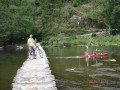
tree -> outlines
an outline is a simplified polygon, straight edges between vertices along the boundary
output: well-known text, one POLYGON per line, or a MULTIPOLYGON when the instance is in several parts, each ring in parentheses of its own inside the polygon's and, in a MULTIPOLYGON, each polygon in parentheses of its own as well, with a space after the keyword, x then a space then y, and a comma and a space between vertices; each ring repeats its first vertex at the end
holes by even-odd
POLYGON ((12 16, 8 9, 4 6, 3 7, 0 3, 0 42, 2 45, 2 42, 7 41, 9 39, 10 31, 12 28, 11 23, 12 25, 12 20, 13 20, 12 16))
POLYGON ((119 29, 120 31, 120 5, 116 5, 118 6, 115 6, 113 11, 111 15, 111 24, 112 28, 117 29, 119 29))
POLYGON ((120 32, 120 25, 119 27, 120 23, 120 16, 119 18, 120 12, 120 0, 106 0, 106 2, 104 2, 104 9, 103 14, 105 21, 106 26, 108 26, 110 30, 113 30, 111 31, 115 30, 119 30, 120 32))
POLYGON ((37 28, 34 23, 33 17, 35 13, 34 11, 34 7, 35 7, 32 3, 35 1, 33 0, 33 2, 30 2, 26 0, 3 0, 1 1, 0 2, 0 42, 4 43, 5 42, 12 42, 10 43, 18 41, 18 39, 22 39, 22 36, 24 36, 31 33, 37 34, 37 28), (9 8, 8 6, 9 3, 9 8))

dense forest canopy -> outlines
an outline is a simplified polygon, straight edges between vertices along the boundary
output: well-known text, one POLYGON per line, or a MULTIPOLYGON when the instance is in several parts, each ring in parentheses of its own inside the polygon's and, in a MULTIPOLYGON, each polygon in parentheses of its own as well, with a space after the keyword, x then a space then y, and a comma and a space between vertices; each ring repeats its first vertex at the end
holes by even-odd
POLYGON ((65 35, 82 34, 90 32, 89 29, 107 29, 112 30, 117 33, 120 32, 120 0, 0 0, 0 44, 4 44, 8 43, 9 44, 16 43, 24 41, 26 41, 28 35, 32 33, 34 35, 40 40, 48 40, 50 37, 59 35, 60 33, 64 33, 65 35))

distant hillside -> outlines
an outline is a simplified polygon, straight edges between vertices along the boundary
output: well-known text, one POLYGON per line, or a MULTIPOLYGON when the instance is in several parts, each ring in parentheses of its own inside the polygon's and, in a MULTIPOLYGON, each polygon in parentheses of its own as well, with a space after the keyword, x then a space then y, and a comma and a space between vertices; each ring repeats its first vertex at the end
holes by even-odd
POLYGON ((34 35, 39 39, 37 40, 43 40, 47 41, 49 39, 54 36, 55 37, 62 33, 66 36, 72 36, 84 34, 89 33, 96 32, 102 29, 108 29, 115 32, 114 34, 118 33, 120 30, 120 0, 16 0, 0 0, 0 43, 14 43, 26 41, 27 36, 32 33, 34 35))

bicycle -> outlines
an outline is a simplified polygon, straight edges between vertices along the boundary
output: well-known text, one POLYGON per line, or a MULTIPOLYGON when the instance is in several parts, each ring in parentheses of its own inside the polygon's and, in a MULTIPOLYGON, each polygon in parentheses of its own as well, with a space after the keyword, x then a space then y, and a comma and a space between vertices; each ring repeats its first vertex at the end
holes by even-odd
POLYGON ((35 45, 35 53, 36 57, 38 52, 40 54, 38 55, 42 58, 43 58, 43 54, 41 50, 38 45, 35 45))

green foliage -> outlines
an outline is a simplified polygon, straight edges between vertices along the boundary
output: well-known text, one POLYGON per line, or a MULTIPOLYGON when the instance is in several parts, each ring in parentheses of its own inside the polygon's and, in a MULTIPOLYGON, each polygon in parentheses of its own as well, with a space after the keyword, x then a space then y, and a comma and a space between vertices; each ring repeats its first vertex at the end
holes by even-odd
POLYGON ((22 41, 23 39, 22 40, 23 36, 25 42, 26 40, 25 36, 32 33, 32 34, 36 35, 40 38, 42 38, 44 44, 49 44, 55 46, 61 46, 65 44, 65 43, 69 44, 69 43, 73 44, 77 44, 81 43, 85 44, 84 41, 86 40, 75 40, 73 37, 76 35, 90 33, 93 31, 89 28, 93 28, 98 30, 97 31, 102 28, 108 28, 112 29, 116 32, 120 30, 120 16, 119 18, 120 12, 120 1, 118 0, 0 0, 0 42, 4 43, 5 42, 13 40, 16 44, 17 41, 22 41), (59 41, 58 38, 60 37, 59 33, 64 33, 63 37, 70 36, 71 36, 70 39, 63 39, 59 41))
POLYGON ((119 18, 120 12, 120 0, 106 0, 108 1, 104 2, 105 6, 104 5, 104 10, 103 14, 105 17, 105 21, 109 28, 112 29, 116 29, 114 30, 119 29, 120 30, 119 26, 120 24, 119 20, 120 22, 120 16, 119 18))
POLYGON ((41 44, 46 45, 47 45, 55 47, 62 46, 67 46, 82 45, 97 46, 109 46, 116 45, 120 45, 120 38, 119 40, 120 36, 119 35, 117 36, 108 36, 104 37, 104 36, 92 38, 77 37, 75 36, 68 36, 68 37, 64 34, 59 34, 59 35, 55 37, 51 37, 48 41, 48 42, 45 43, 47 44, 43 43, 46 41, 42 41, 44 42, 41 44))
MULTIPOLYGON (((19 39, 24 40, 22 39, 23 37, 21 36, 25 36, 24 37, 28 34, 33 33, 33 34, 37 34, 37 28, 35 27, 33 18, 34 16, 34 8, 31 3, 29 3, 25 0, 18 0, 20 1, 12 0, 10 1, 8 0, 9 2, 2 2, 0 6, 0 25, 1 23, 0 29, 1 27, 0 32, 1 32, 0 35, 2 41, 0 41, 0 42, 4 42, 3 43, 7 41, 11 41, 9 42, 13 43, 17 41, 17 39, 19 39), (6 6, 6 3, 10 4, 9 5, 9 6, 10 7, 6 6)), ((24 41, 26 40, 25 38, 24 41)))
POLYGON ((120 5, 116 5, 118 6, 115 6, 113 11, 111 15, 111 23, 113 28, 115 29, 119 29, 120 31, 120 5))
POLYGON ((82 0, 74 0, 73 2, 73 6, 76 7, 79 5, 80 5, 81 1, 82 0))
POLYGON ((0 43, 4 41, 7 41, 10 34, 10 30, 12 29, 11 23, 12 25, 12 21, 13 17, 12 19, 11 14, 7 8, 3 7, 0 5, 0 43))
POLYGON ((77 7, 84 2, 89 1, 87 0, 73 0, 73 6, 76 7, 77 7))
MULTIPOLYGON (((116 45, 120 45, 120 38, 119 40, 120 36, 119 35, 117 36, 111 36, 103 37, 105 36, 102 37, 90 38, 91 39, 87 38, 77 38, 77 41, 79 41, 79 44, 77 45, 87 45, 85 44, 92 46, 105 46, 116 45)), ((72 40, 74 40, 73 38, 72 40)))
POLYGON ((63 34, 65 33, 60 33, 59 35, 55 37, 51 37, 48 41, 48 45, 51 46, 67 46, 68 44, 67 37, 63 34))

